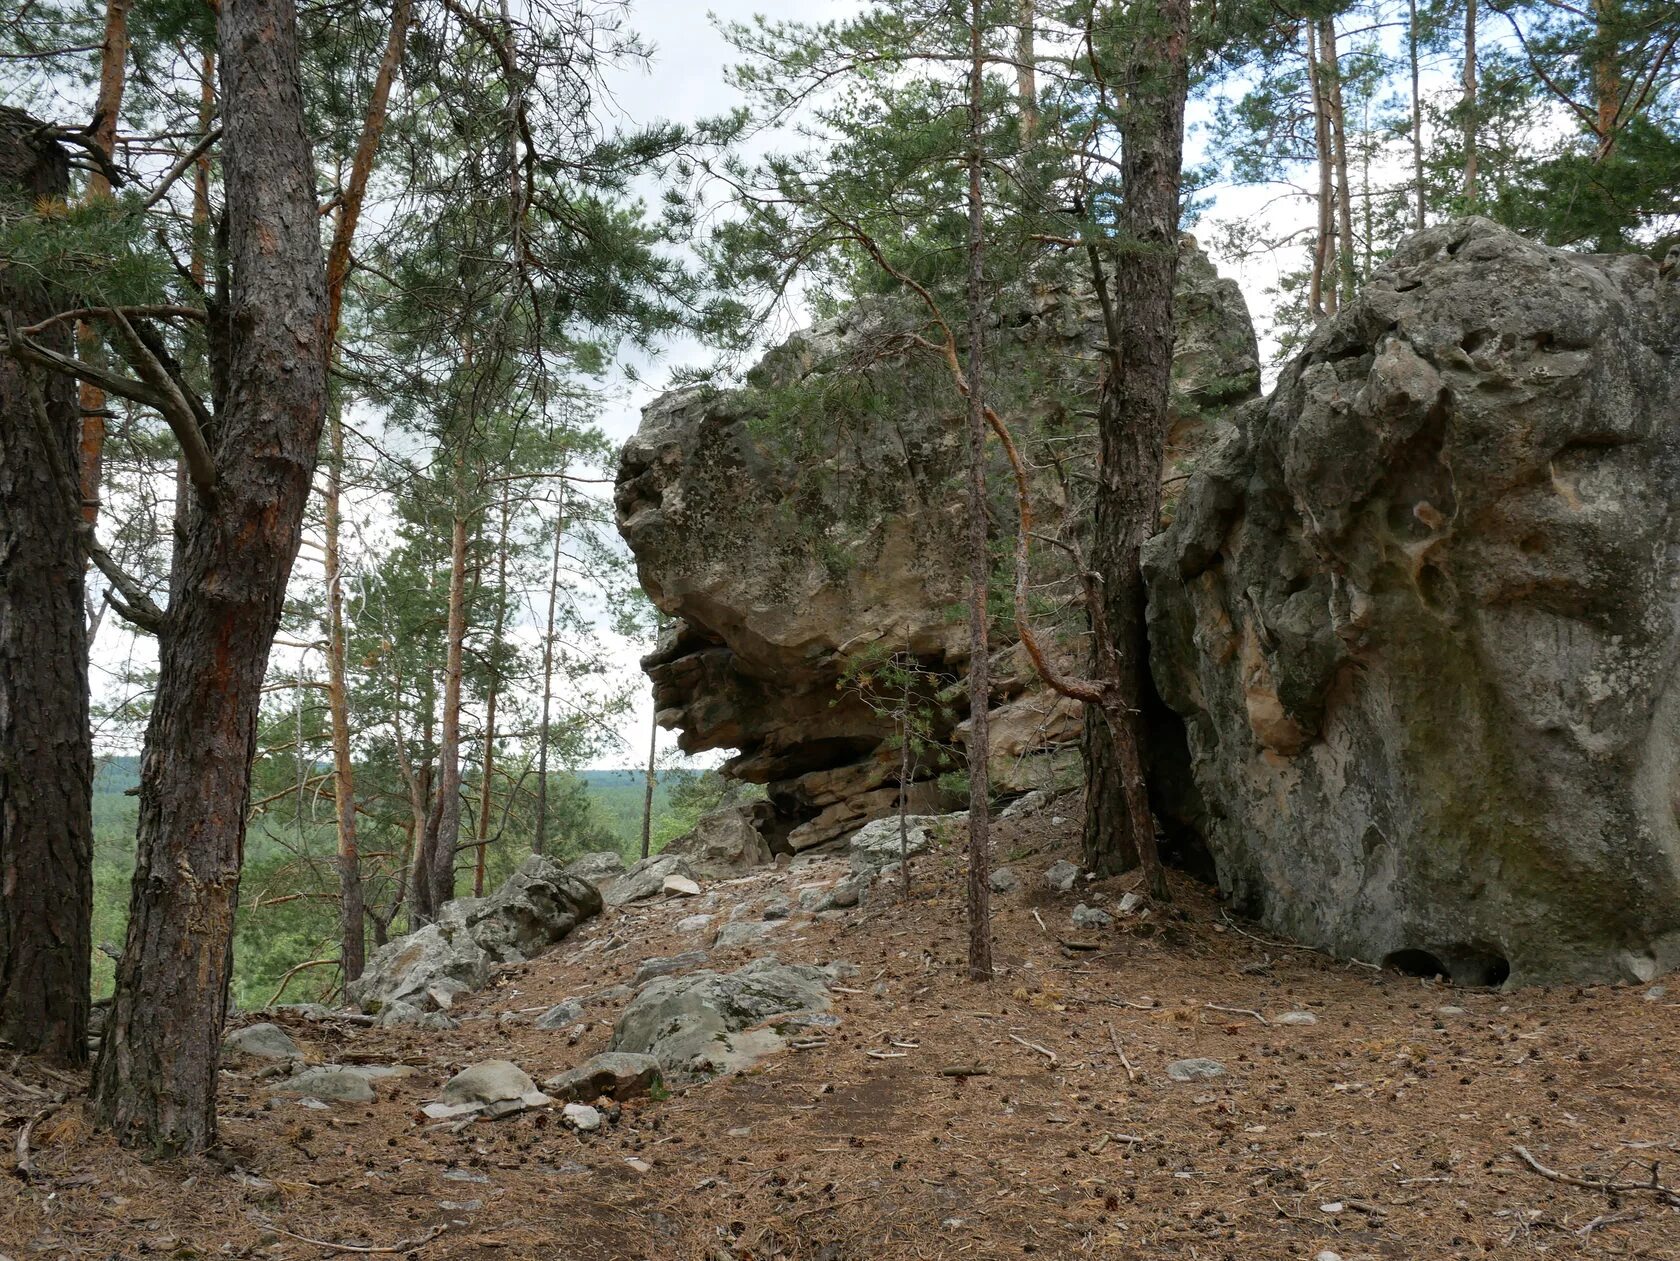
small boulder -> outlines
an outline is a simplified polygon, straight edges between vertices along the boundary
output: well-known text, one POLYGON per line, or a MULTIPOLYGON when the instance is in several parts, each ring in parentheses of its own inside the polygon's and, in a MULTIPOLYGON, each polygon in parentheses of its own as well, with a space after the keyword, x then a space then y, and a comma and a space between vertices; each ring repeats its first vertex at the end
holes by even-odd
POLYGON ((668 957, 655 956, 645 960, 634 975, 633 983, 638 986, 658 977, 689 971, 704 966, 709 960, 708 954, 700 949, 668 957))
POLYGON ((587 1133, 599 1130, 602 1124, 603 1118, 598 1110, 586 1104, 573 1102, 565 1104, 562 1110, 563 1120, 579 1132, 587 1133))
POLYGON ((779 896, 771 898, 762 909, 761 918, 766 921, 786 920, 792 913, 793 907, 786 897, 779 896))
POLYGON ((1065 893, 1071 891, 1082 873, 1078 865, 1067 860, 1059 860, 1045 871, 1044 879, 1046 884, 1052 891, 1065 893))
POLYGON ((549 1103, 549 1098, 538 1089, 530 1077, 516 1065, 506 1060, 489 1060, 472 1065, 458 1073, 445 1084, 439 1101, 451 1111, 480 1110, 498 1116, 549 1103))
POLYGON ((1215 1060, 1204 1058, 1191 1058, 1173 1062, 1167 1066, 1167 1075, 1172 1081, 1184 1083, 1208 1080, 1226 1075, 1227 1071, 1224 1065, 1215 1060))
POLYGON ((1119 912, 1124 915, 1130 915, 1144 908, 1148 900, 1142 895, 1134 891, 1129 891, 1123 895, 1118 905, 1119 912))
POLYGON ((616 851, 597 851, 582 855, 566 865, 563 871, 569 876, 587 881, 598 889, 602 889, 625 873, 626 868, 622 855, 616 851))
POLYGON ((610 1051, 595 1056, 577 1066, 555 1075, 543 1083, 544 1092, 559 1101, 595 1099, 603 1095, 621 1100, 647 1092, 660 1078, 660 1063, 653 1055, 616 1051, 610 1051))
POLYGON ((661 892, 688 897, 697 896, 701 893, 701 887, 696 881, 680 874, 673 873, 665 876, 661 884, 661 892))
POLYGON ((674 926, 676 931, 687 934, 698 933, 702 932, 710 926, 714 917, 710 914, 695 914, 679 920, 674 926))
POLYGON ((895 815, 873 820, 853 834, 848 844, 851 865, 854 873, 876 873, 900 861, 902 852, 913 856, 927 851, 938 841, 954 839, 967 824, 967 811, 941 815, 911 815, 904 820, 905 834, 901 841, 899 818, 895 815))
POLYGON ((657 896, 664 890, 666 878, 675 875, 691 881, 695 880, 696 872, 679 854, 662 853, 636 862, 624 874, 605 888, 602 895, 606 905, 616 906, 657 896))
POLYGON ((256 1060, 272 1062, 288 1062, 301 1061, 305 1056, 288 1034, 278 1026, 269 1022, 261 1022, 230 1032, 224 1039, 222 1046, 223 1056, 233 1061, 256 1060))
POLYGON ((350 1103, 372 1102, 377 1096, 372 1082, 381 1078, 409 1075, 413 1070, 398 1067, 346 1066, 330 1064, 304 1070, 268 1088, 271 1093, 350 1103))
POLYGON ((992 891, 998 893, 1010 893, 1019 889, 1020 883, 1018 876, 1008 867, 995 868, 989 875, 988 882, 992 891))
POLYGON ((1070 917, 1075 928, 1091 930, 1105 929, 1112 924, 1112 916, 1103 910, 1080 903, 1075 906, 1070 917))
POLYGON ((611 1049, 655 1056, 667 1081, 690 1081, 736 1072, 783 1048, 786 1042, 771 1024, 774 1017, 826 1012, 830 1005, 827 977, 819 969, 761 959, 727 974, 704 969, 681 977, 660 978, 647 985, 621 1015, 614 1029, 611 1049))
POLYGON ((714 879, 727 878, 772 863, 772 854, 760 830, 760 821, 768 812, 767 803, 756 802, 743 805, 724 806, 703 816, 691 831, 670 843, 662 853, 681 856, 699 877, 714 879))
POLYGON ((1313 1012, 1302 1010, 1294 1010, 1282 1013, 1272 1018, 1273 1024, 1301 1026, 1314 1025, 1319 1021, 1317 1017, 1313 1012))
POLYGON ((1053 798, 1053 794, 1044 788, 1027 793, 1006 805, 998 815, 1001 820, 1010 820, 1020 818, 1042 809, 1048 805, 1053 798))
POLYGON ((582 1003, 577 998, 566 998, 539 1015, 534 1023, 536 1028, 551 1031, 563 1030, 581 1021, 584 1015, 582 1003))
POLYGON ((746 945, 760 940, 776 929, 779 925, 773 921, 741 921, 724 925, 715 937, 713 945, 717 949, 730 949, 746 945))

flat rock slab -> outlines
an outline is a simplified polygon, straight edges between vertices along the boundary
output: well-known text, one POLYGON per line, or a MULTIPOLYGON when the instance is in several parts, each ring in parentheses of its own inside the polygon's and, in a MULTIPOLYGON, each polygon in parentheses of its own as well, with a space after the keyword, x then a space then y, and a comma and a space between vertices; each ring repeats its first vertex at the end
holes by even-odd
POLYGON ((223 1039, 222 1048, 224 1056, 234 1060, 246 1059, 279 1062, 301 1061, 304 1054, 285 1031, 273 1023, 263 1022, 232 1031, 223 1039))
POLYGON ((625 874, 614 881, 603 890, 602 896, 606 905, 617 906, 658 896, 665 891, 665 882, 668 877, 675 876, 693 882, 697 874, 684 858, 675 854, 661 854, 636 862, 625 874))
POLYGON ((527 1073, 516 1064, 506 1060, 490 1060, 475 1064, 459 1072, 444 1085, 440 1098, 445 1105, 467 1104, 483 1106, 515 1100, 529 1106, 540 1106, 548 1101, 527 1073))
POLYGON ((410 1076, 415 1070, 401 1066, 349 1066, 329 1064, 307 1069, 268 1087, 272 1094, 303 1096, 324 1100, 353 1103, 371 1102, 377 1097, 373 1082, 386 1078, 410 1076))
POLYGON ((653 1055, 610 1051, 595 1056, 579 1065, 547 1079, 543 1084, 544 1091, 556 1100, 589 1100, 604 1096, 621 1100, 645 1093, 661 1078, 660 1062, 653 1055))
POLYGON ((1224 1065, 1214 1060, 1203 1058, 1192 1058, 1173 1062, 1167 1066, 1167 1075, 1172 1081, 1184 1083, 1208 1080, 1227 1075, 1227 1070, 1224 1065))

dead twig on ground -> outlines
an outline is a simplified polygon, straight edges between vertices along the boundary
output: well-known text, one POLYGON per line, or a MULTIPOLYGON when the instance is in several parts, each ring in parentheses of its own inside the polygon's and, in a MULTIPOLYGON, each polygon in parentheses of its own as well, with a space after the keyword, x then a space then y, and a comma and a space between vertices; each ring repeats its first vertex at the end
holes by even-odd
POLYGON ((1578 1188, 1614 1194, 1637 1192, 1651 1193, 1670 1205, 1680 1207, 1680 1190, 1658 1182, 1659 1164, 1652 1162, 1650 1181, 1640 1182, 1575 1176, 1551 1169, 1544 1165, 1523 1146, 1519 1145, 1513 1148, 1514 1152, 1531 1171, 1549 1180, 1578 1188))
POLYGON ((1010 1039, 1023 1046, 1047 1057, 1054 1067, 1059 1061, 1057 1056, 1054 1052, 1043 1046, 1029 1041, 1012 1033, 1008 1035, 1010 1039))
POLYGON ((360 1254, 385 1254, 406 1252, 432 1242, 445 1233, 448 1227, 446 1223, 434 1227, 423 1235, 410 1240, 403 1240, 390 1245, 364 1245, 315 1239, 271 1224, 270 1228, 279 1234, 298 1241, 335 1252, 344 1252, 360 1254))
POLYGON ((1265 1016, 1256 1010, 1224 1006, 1210 1002, 1203 1005, 1205 1009, 1227 1014, 1250 1016, 1264 1026, 1270 1023, 1265 1016))
POLYGON ((1112 1022, 1107 1022, 1107 1029, 1114 1049, 1127 1074, 1129 1082, 1135 1084, 1138 1080, 1139 1074, 1127 1057, 1122 1047, 1112 1022))

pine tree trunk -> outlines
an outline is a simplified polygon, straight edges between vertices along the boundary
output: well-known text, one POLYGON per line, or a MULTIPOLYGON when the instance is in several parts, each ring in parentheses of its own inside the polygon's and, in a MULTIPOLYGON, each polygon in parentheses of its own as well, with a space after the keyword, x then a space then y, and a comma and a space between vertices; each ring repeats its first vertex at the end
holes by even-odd
POLYGON ((1474 208, 1478 198, 1477 107, 1477 20, 1478 0, 1467 0, 1465 13, 1461 108, 1462 116, 1463 164, 1463 199, 1467 208, 1474 208))
POLYGON ((365 964, 365 903, 356 826, 354 767, 351 744, 344 628, 341 552, 341 508, 344 443, 342 422, 336 402, 330 420, 329 461, 325 499, 325 566, 328 602, 328 697, 334 761, 334 793, 340 887, 341 971, 345 983, 359 979, 365 964))
POLYGON ((1141 863, 1154 895, 1166 897, 1144 771, 1141 714, 1150 691, 1143 584, 1139 568, 1140 546, 1157 528, 1171 386, 1174 337, 1173 298, 1177 271, 1184 112, 1187 92, 1190 0, 1161 0, 1127 45, 1122 81, 1136 85, 1122 115, 1122 195, 1119 234, 1125 248, 1116 263, 1117 364, 1104 381, 1099 399, 1099 462, 1092 563, 1101 580, 1094 676, 1117 681, 1108 704, 1086 708, 1087 783, 1084 864, 1092 872, 1105 876, 1141 863))
POLYGON ((550 732, 555 631, 559 586, 561 546, 564 533, 563 500, 561 509, 557 514, 552 550, 543 659, 543 684, 539 736, 536 816, 532 847, 534 853, 543 854, 546 847, 550 732))
POLYGON ((1420 231, 1426 226, 1426 215, 1422 105, 1417 0, 1409 0, 1408 37, 1409 61, 1411 80, 1411 140, 1413 155, 1413 175, 1415 206, 1415 228, 1420 231))
MULTIPOLYGON (((74 383, 59 375, 29 383, 22 364, 5 356, 0 359, 0 1037, 18 1051, 41 1053, 70 1066, 85 1064, 89 1004, 92 835, 91 806, 92 756, 88 715, 88 676, 82 557, 77 545, 78 489, 75 474, 80 432, 74 383)), ((58 144, 34 139, 32 119, 0 110, 0 197, 26 204, 63 201, 69 190, 68 158, 58 144)), ((0 270, 0 305, 21 324, 34 323, 59 309, 15 267, 0 270)), ((69 348, 61 331, 43 338, 63 353, 69 348)))
POLYGON ((1023 149, 1035 139, 1039 124, 1036 76, 1036 0, 1017 0, 1017 38, 1015 51, 1017 90, 1021 111, 1020 131, 1023 149))
POLYGON ((1320 47, 1323 69, 1320 85, 1325 94, 1334 168, 1336 199, 1338 306, 1351 302, 1357 286, 1357 255, 1354 240, 1348 145, 1338 41, 1333 17, 1321 21, 1320 47))
POLYGON ((502 643, 506 614, 507 544, 510 522, 510 504, 505 491, 501 501, 498 546, 496 602, 491 642, 491 659, 487 689, 482 771, 476 838, 474 873, 474 896, 483 896, 485 882, 486 848, 489 841, 495 756, 496 723, 500 676, 493 657, 502 643))
POLYGON ((310 142, 305 131, 293 0, 224 0, 218 16, 230 267, 226 395, 216 420, 215 494, 194 499, 178 550, 179 580, 160 642, 159 678, 142 758, 136 862, 127 939, 94 1080, 94 1117, 123 1141, 162 1153, 200 1152, 216 1140, 216 1077, 232 960, 232 936, 261 689, 310 490, 326 407, 327 307, 310 142))
POLYGON ((1336 311, 1336 291, 1333 283, 1326 287, 1335 255, 1333 154, 1328 117, 1328 107, 1316 34, 1312 23, 1306 25, 1306 64, 1314 121, 1315 150, 1318 170, 1317 209, 1317 233, 1309 282, 1308 309, 1314 320, 1321 320, 1336 311))
MULTIPOLYGON (((108 159, 114 155, 117 124, 125 91, 129 47, 128 14, 134 0, 107 0, 104 36, 101 47, 100 84, 94 107, 95 124, 89 139, 108 159)), ((92 526, 97 520, 102 480, 103 452, 106 434, 106 395, 98 386, 84 382, 79 386, 80 426, 78 461, 80 491, 83 519, 92 526)), ((98 354, 98 335, 92 325, 84 323, 77 325, 78 340, 83 358, 98 354)), ((88 179, 88 201, 111 196, 111 187, 103 171, 96 169, 88 179)))
POLYGON ((969 574, 969 673, 970 735, 966 746, 969 779, 968 862, 969 976, 976 980, 991 980, 992 964, 989 899, 989 617, 990 560, 986 482, 986 421, 984 409, 985 329, 983 159, 984 56, 981 0, 971 0, 970 23, 971 51, 968 111, 967 365, 967 495, 969 574))
POLYGON ((656 759, 658 743, 658 726, 656 720, 650 722, 650 737, 645 776, 643 809, 641 825, 640 855, 644 860, 650 856, 651 838, 651 818, 656 785, 656 759))
POLYGON ((433 820, 428 875, 429 886, 428 913, 433 917, 454 895, 456 853, 459 846, 461 770, 460 742, 464 644, 466 629, 467 522, 459 503, 452 525, 450 584, 448 599, 446 654, 437 795, 432 811, 433 820))

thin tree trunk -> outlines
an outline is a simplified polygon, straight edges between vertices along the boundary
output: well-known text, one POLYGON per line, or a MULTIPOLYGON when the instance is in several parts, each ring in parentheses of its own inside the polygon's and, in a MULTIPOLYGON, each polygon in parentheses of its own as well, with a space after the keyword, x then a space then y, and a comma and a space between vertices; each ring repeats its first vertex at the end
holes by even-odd
MULTIPOLYGON (((344 639, 341 534, 341 506, 344 459, 344 433, 339 405, 333 405, 330 421, 330 446, 325 508, 325 565, 328 596, 328 682, 330 719, 335 768, 334 786, 338 865, 340 878, 341 966, 345 983, 358 979, 365 965, 365 899, 356 829, 355 794, 344 639)), ((352 242, 356 232, 377 147, 385 125, 390 88, 400 63, 408 26, 412 0, 396 0, 384 55, 376 75, 348 181, 341 191, 332 241, 327 254, 328 337, 330 354, 335 355, 352 242)))
POLYGON ((1333 282, 1327 287, 1335 252, 1333 155, 1328 118, 1328 108, 1315 30, 1309 22, 1306 26, 1308 80, 1314 117, 1315 148, 1318 167, 1317 213, 1317 233, 1309 283, 1308 306, 1313 319, 1321 320, 1336 311, 1336 291, 1333 282))
POLYGON ((1015 51, 1017 90, 1021 111, 1020 131, 1023 148, 1031 144, 1037 134, 1039 119, 1037 102, 1035 37, 1036 33, 1036 0, 1017 0, 1017 39, 1015 51))
POLYGON ((559 586, 561 547, 564 533, 564 508, 563 501, 555 521, 543 656, 543 686, 539 737, 536 817, 532 848, 535 853, 542 854, 546 847, 550 729, 555 631, 559 586))
MULTIPOLYGON (((79 486, 75 473, 80 432, 74 383, 64 376, 32 381, 17 359, 0 357, 0 757, 0 1037, 18 1051, 43 1054, 70 1066, 85 1064, 89 1004, 92 840, 91 799, 93 767, 88 716, 87 622, 83 602, 83 559, 78 546, 79 486)), ((34 137, 33 125, 19 115, 0 114, 0 167, 9 183, 0 196, 24 206, 62 204, 69 191, 69 160, 60 145, 34 137)), ((62 309, 21 268, 0 269, 0 305, 26 325, 62 309)), ((64 353, 69 340, 57 331, 44 339, 64 353)))
POLYGON ((228 294, 227 392, 217 412, 214 490, 196 498, 176 554, 182 572, 160 641, 159 677, 142 759, 136 861, 127 938, 94 1080, 94 1118, 125 1141, 161 1153, 196 1152, 215 1142, 218 1057, 232 964, 232 935, 262 682, 307 504, 326 409, 328 344, 324 260, 319 236, 312 149, 305 131, 294 0, 225 0, 218 13, 231 288, 228 294))
POLYGON ((900 719, 901 750, 898 811, 900 854, 901 898, 907 904, 911 896, 910 881, 910 861, 908 837, 908 801, 913 775, 911 751, 912 669, 907 661, 900 719))
POLYGON ((325 498, 325 566, 328 602, 328 695, 334 762, 334 793, 340 891, 341 969, 345 983, 359 979, 365 964, 365 903, 356 826, 354 776, 348 700, 341 558, 341 507, 344 434, 339 402, 335 400, 330 415, 329 460, 325 498))
POLYGON ((452 527, 444 687, 437 795, 433 808, 434 829, 428 875, 430 883, 429 912, 432 917, 454 896, 455 861, 460 835, 460 793, 461 783, 460 738, 464 639, 466 631, 466 577, 468 532, 459 482, 462 468, 457 464, 457 505, 452 527))
POLYGON ((991 934, 989 920, 989 613, 990 562, 985 464, 987 423, 984 408, 985 333, 983 159, 982 149, 984 66, 981 0, 971 0, 967 175, 968 179, 967 300, 967 493, 969 572, 969 672, 970 734, 967 757, 970 786, 968 824, 968 860, 969 976, 977 981, 992 979, 991 934))
POLYGON ((1465 14, 1461 104, 1463 148, 1463 200, 1468 208, 1474 208, 1478 198, 1477 107, 1477 52, 1476 45, 1478 0, 1467 0, 1465 14))
POLYGON ((1413 155, 1415 210, 1415 228, 1421 231, 1426 225, 1426 217, 1422 104, 1421 100, 1419 40, 1417 0, 1408 0, 1409 6, 1408 39, 1411 82, 1411 138, 1413 155))
POLYGON ((481 785, 474 871, 474 896, 483 896, 485 881, 486 849, 489 840, 491 815, 491 788, 494 771, 497 709, 500 677, 494 658, 501 645, 505 626, 506 600, 507 547, 510 519, 510 504, 505 489, 501 501, 498 540, 497 581, 486 708, 481 785))
POLYGON ((1152 693, 1148 672, 1144 590, 1138 562, 1141 545, 1158 528, 1174 342, 1173 299, 1179 253, 1178 227, 1185 101, 1187 96, 1190 0, 1161 0, 1127 44, 1123 80, 1136 86, 1121 115, 1122 195, 1119 234, 1125 247, 1116 264, 1114 361, 1099 397, 1099 467, 1091 564, 1101 579, 1094 639, 1095 677, 1116 680, 1102 706, 1086 708, 1087 805, 1084 857, 1086 869, 1104 876, 1140 863, 1153 895, 1165 899, 1167 890, 1157 851, 1142 754, 1141 712, 1152 693))
MULTIPOLYGON (((128 15, 134 0, 107 0, 104 34, 101 47, 100 84, 95 103, 91 141, 108 159, 114 155, 116 130, 125 89, 129 48, 128 15)), ((106 435, 106 397, 102 388, 83 381, 78 389, 81 415, 78 460, 82 518, 91 526, 97 521, 102 481, 103 451, 106 435)), ((78 341, 84 359, 98 354, 99 337, 92 324, 78 324, 78 341)), ((104 172, 96 166, 89 179, 87 201, 111 197, 111 186, 104 172)))
POLYGON ((1334 165, 1336 195, 1338 306, 1351 302, 1357 285, 1357 255, 1354 239, 1348 145, 1338 41, 1333 18, 1327 17, 1321 21, 1320 47, 1323 69, 1321 87, 1325 92, 1334 165))
POLYGON ((1616 0, 1593 0, 1595 31, 1592 41, 1592 77, 1595 106, 1597 154, 1600 159, 1609 154, 1614 145, 1622 108, 1623 89, 1616 40, 1616 0))
POLYGON ((650 737, 645 776, 643 812, 641 822, 640 855, 644 860, 650 856, 651 838, 651 820, 656 784, 656 760, 658 744, 658 728, 655 708, 654 720, 650 722, 650 737))

